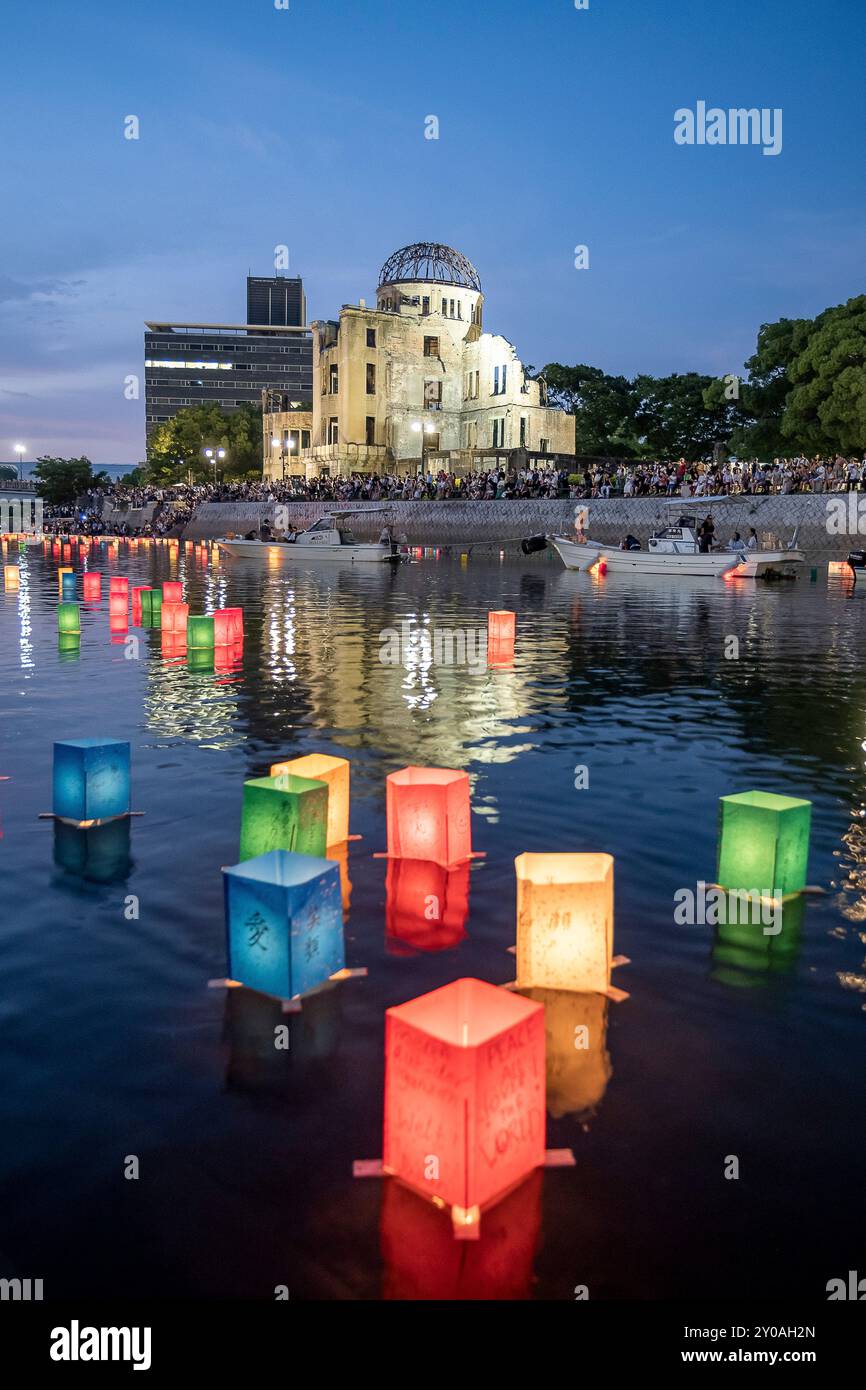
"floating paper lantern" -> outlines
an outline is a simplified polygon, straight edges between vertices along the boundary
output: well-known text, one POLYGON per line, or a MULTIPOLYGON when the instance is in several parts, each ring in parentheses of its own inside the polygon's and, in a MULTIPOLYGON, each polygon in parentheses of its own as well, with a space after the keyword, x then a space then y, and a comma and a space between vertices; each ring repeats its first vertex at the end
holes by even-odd
POLYGON ((130 744, 115 740, 81 739, 54 743, 53 810, 55 817, 78 825, 103 821, 130 814, 130 744))
POLYGON ((58 568, 57 572, 58 576, 58 590, 60 595, 62 595, 64 580, 65 576, 72 573, 71 567, 65 566, 58 568))
POLYGON ((185 638, 189 609, 187 604, 180 602, 169 602, 163 601, 161 611, 161 624, 163 633, 183 634, 185 638))
POLYGON ((77 595, 76 575, 71 571, 63 574, 61 584, 61 597, 64 602, 74 602, 77 595))
POLYGON ((117 613, 109 613, 109 628, 113 642, 119 640, 119 634, 127 634, 129 625, 128 615, 125 606, 117 613))
POLYGON ((125 626, 128 620, 128 602, 126 596, 116 593, 114 594, 109 594, 109 615, 110 619, 122 619, 125 626))
POLYGON ((273 777, 247 780, 244 784, 239 858, 243 861, 277 850, 325 857, 328 808, 328 787, 322 782, 285 774, 278 778, 273 777))
MULTIPOLYGON (((161 634, 161 653, 164 658, 174 660, 184 659, 187 655, 187 647, 185 631, 176 632, 167 630, 163 623, 161 634)), ((163 614, 165 614, 166 606, 163 607, 163 614)))
POLYGON ((140 596, 142 617, 142 625, 157 627, 161 625, 162 593, 159 589, 144 589, 140 596))
POLYGON ((605 993, 609 989, 613 941, 613 858, 608 854, 524 853, 515 860, 517 879, 517 979, 520 986, 605 993))
POLYGON ((224 870, 229 977, 250 988, 284 999, 291 999, 325 983, 333 974, 344 968, 344 937, 338 866, 330 861, 297 853, 274 850, 224 870))
POLYGON ((133 623, 138 626, 142 626, 142 593, 150 591, 150 586, 135 586, 131 591, 132 609, 133 623))
POLYGON ((387 834, 388 856, 396 858, 429 859, 447 866, 471 857, 469 774, 456 770, 410 766, 388 776, 386 782, 387 834))
POLYGON ((545 1068, 543 1007, 538 1004, 475 979, 461 979, 386 1012, 386 1057, 383 1167, 425 1197, 450 1205, 455 1227, 477 1227, 480 1211, 545 1162, 545 1068))
POLYGON ((83 597, 86 602, 99 601, 101 598, 101 576, 98 572, 92 571, 84 572, 83 579, 83 597))
POLYGON ((187 643, 190 650, 198 648, 203 649, 214 649, 214 621, 212 616, 194 615, 189 615, 187 622, 187 643))
POLYGON ((63 602, 58 605, 57 613, 58 619, 58 632, 65 634, 80 634, 80 612, 78 604, 70 602, 63 602))
POLYGON ((177 581, 165 581, 162 586, 162 595, 164 604, 171 603, 177 603, 179 604, 183 602, 183 586, 181 582, 177 581))
POLYGON ((350 764, 347 759, 321 754, 312 754, 275 764, 270 767, 270 776, 275 779, 285 775, 322 781, 327 785, 328 793, 327 846, 347 841, 349 834, 350 764))
POLYGON ((6 564, 4 567, 4 586, 7 591, 14 591, 18 589, 20 584, 20 573, 19 566, 14 564, 6 564))
POLYGON ((516 633, 516 614, 509 610, 501 610, 488 612, 488 645, 500 643, 514 645, 516 633))
POLYGON ((243 638, 243 610, 239 608, 216 609, 214 613, 215 645, 224 645, 232 643, 243 638))
POLYGON ((438 951, 455 947, 465 936, 465 925, 469 908, 469 884, 470 866, 468 862, 450 869, 430 861, 392 858, 388 863, 386 879, 386 928, 389 944, 393 948, 395 943, 420 951, 438 951))
POLYGON ((724 888, 756 892, 769 897, 782 897, 801 891, 806 883, 811 821, 811 805, 809 801, 758 791, 752 791, 720 798, 717 882, 724 888))
POLYGON ((758 983, 755 976, 766 973, 781 974, 790 972, 796 966, 801 946, 806 899, 802 893, 790 897, 783 903, 771 905, 730 892, 720 906, 719 920, 715 927, 715 937, 712 956, 714 966, 713 977, 726 983, 740 986, 758 983))
POLYGON ((129 581, 127 577, 123 576, 111 576, 109 582, 109 592, 110 596, 121 595, 128 600, 129 590, 129 581))

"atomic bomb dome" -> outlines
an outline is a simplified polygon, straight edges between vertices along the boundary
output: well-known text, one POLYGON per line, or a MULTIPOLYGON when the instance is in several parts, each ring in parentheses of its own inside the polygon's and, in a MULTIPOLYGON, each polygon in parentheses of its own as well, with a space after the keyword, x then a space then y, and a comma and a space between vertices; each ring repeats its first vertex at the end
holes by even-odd
POLYGON ((461 252, 442 244, 432 243, 415 243, 395 251, 384 263, 379 276, 378 287, 404 283, 433 283, 446 284, 481 291, 480 277, 475 267, 461 252))

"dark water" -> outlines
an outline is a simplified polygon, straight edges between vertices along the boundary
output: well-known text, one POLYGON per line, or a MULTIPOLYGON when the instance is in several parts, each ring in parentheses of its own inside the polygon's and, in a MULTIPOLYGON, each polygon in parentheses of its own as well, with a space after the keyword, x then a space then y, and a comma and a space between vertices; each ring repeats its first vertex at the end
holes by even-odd
MULTIPOLYGON (((202 672, 163 657, 159 632, 140 632, 140 660, 110 638, 106 600, 84 615, 80 654, 57 651, 55 561, 30 551, 18 594, 0 594, 0 803, 0 1039, 0 1273, 44 1279, 46 1296, 268 1297, 285 1284, 292 1298, 367 1299, 425 1294, 569 1299, 584 1284, 593 1298, 825 1297, 826 1280, 864 1266, 863 1166, 866 1093, 866 788, 866 594, 832 578, 782 587, 604 579, 566 573, 554 562, 427 560, 392 573, 371 568, 265 572, 180 558, 193 611, 225 601, 246 609, 242 667, 202 672), (550 1020, 556 1069, 547 1146, 574 1148, 576 1168, 540 1173, 492 1212, 478 1246, 455 1245, 443 1216, 390 1182, 353 1180, 352 1160, 381 1154, 384 1009, 466 974, 503 984, 514 976, 515 854, 528 850, 604 850, 616 856, 616 949, 632 959, 614 978, 631 996, 619 1006, 560 996, 550 1020), (351 905, 346 928, 347 963, 370 971, 313 997, 291 1021, 291 1051, 273 1049, 279 1006, 245 991, 207 988, 225 969, 221 866, 237 861, 241 784, 277 759, 316 750, 352 759, 351 905), (673 921, 673 892, 714 874, 718 796, 757 787, 814 801, 810 882, 827 890, 792 908, 772 949, 673 921), (472 864, 469 918, 450 924, 443 949, 386 919, 384 776, 409 762, 468 769, 472 782, 474 844, 488 856, 472 864), (129 842, 82 847, 37 815, 50 809, 52 741, 103 735, 132 741, 134 819, 129 842), (491 671, 381 664, 379 632, 408 618, 454 629, 478 628, 496 607, 518 611, 514 668, 491 671), (590 1018, 606 1044, 574 1060, 574 1024, 590 1018), (126 1156, 138 1156, 140 1180, 124 1180, 126 1156), (740 1180, 723 1177, 728 1155, 739 1157, 740 1180), (576 764, 588 767, 589 789, 574 789, 576 764), (140 900, 138 921, 124 915, 129 894, 140 900), (739 637, 739 660, 725 659, 728 637, 739 637)), ((132 557, 96 557, 92 567, 145 580, 175 575, 167 549, 132 557)))

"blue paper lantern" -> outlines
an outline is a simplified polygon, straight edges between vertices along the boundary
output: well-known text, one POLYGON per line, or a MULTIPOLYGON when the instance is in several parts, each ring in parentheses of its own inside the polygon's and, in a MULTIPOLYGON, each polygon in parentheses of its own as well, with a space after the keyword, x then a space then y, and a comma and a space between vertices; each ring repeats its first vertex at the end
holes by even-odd
POLYGON ((61 599, 65 602, 75 602, 77 595, 77 582, 75 572, 64 572, 61 577, 61 599))
POLYGON ((81 739, 57 742, 54 746, 53 811, 56 817, 78 825, 94 823, 129 814, 130 808, 130 746, 128 742, 94 739, 81 739))
POLYGON ((224 870, 228 965, 230 978, 260 992, 283 999, 295 998, 322 984, 345 966, 343 922, 339 865, 332 861, 281 850, 272 851, 224 870))

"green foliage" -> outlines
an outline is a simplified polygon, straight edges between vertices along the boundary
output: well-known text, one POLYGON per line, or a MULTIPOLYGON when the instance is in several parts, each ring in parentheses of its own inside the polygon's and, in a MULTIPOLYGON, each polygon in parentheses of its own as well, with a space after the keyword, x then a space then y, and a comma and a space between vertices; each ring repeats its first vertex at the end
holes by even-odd
POLYGON ((217 477, 231 479, 260 478, 262 473, 262 414, 259 408, 246 404, 232 411, 223 411, 215 402, 180 410, 173 418, 155 429, 148 442, 146 473, 149 481, 160 484, 186 481, 190 473, 196 482, 212 480, 215 466, 204 454, 205 448, 226 449, 226 458, 217 464, 217 477))
POLYGON ((76 498, 94 485, 108 480, 105 473, 94 475, 91 462, 85 457, 67 459, 42 456, 37 461, 33 471, 33 477, 37 483, 39 494, 48 505, 62 505, 74 502, 76 498))
POLYGON ((639 453, 639 443, 634 424, 635 402, 632 384, 623 376, 609 376, 599 369, 583 364, 571 367, 554 362, 545 367, 543 374, 547 381, 549 402, 575 415, 575 451, 578 455, 633 457, 639 453))
POLYGON ((846 453, 860 451, 866 443, 866 294, 848 300, 846 304, 827 309, 813 321, 805 341, 788 366, 787 373, 791 388, 786 400, 782 423, 782 436, 807 452, 829 453, 840 450, 846 453))
POLYGON ((0 480, 5 481, 9 480, 13 481, 17 479, 17 471, 14 466, 4 465, 0 465, 0 480))

